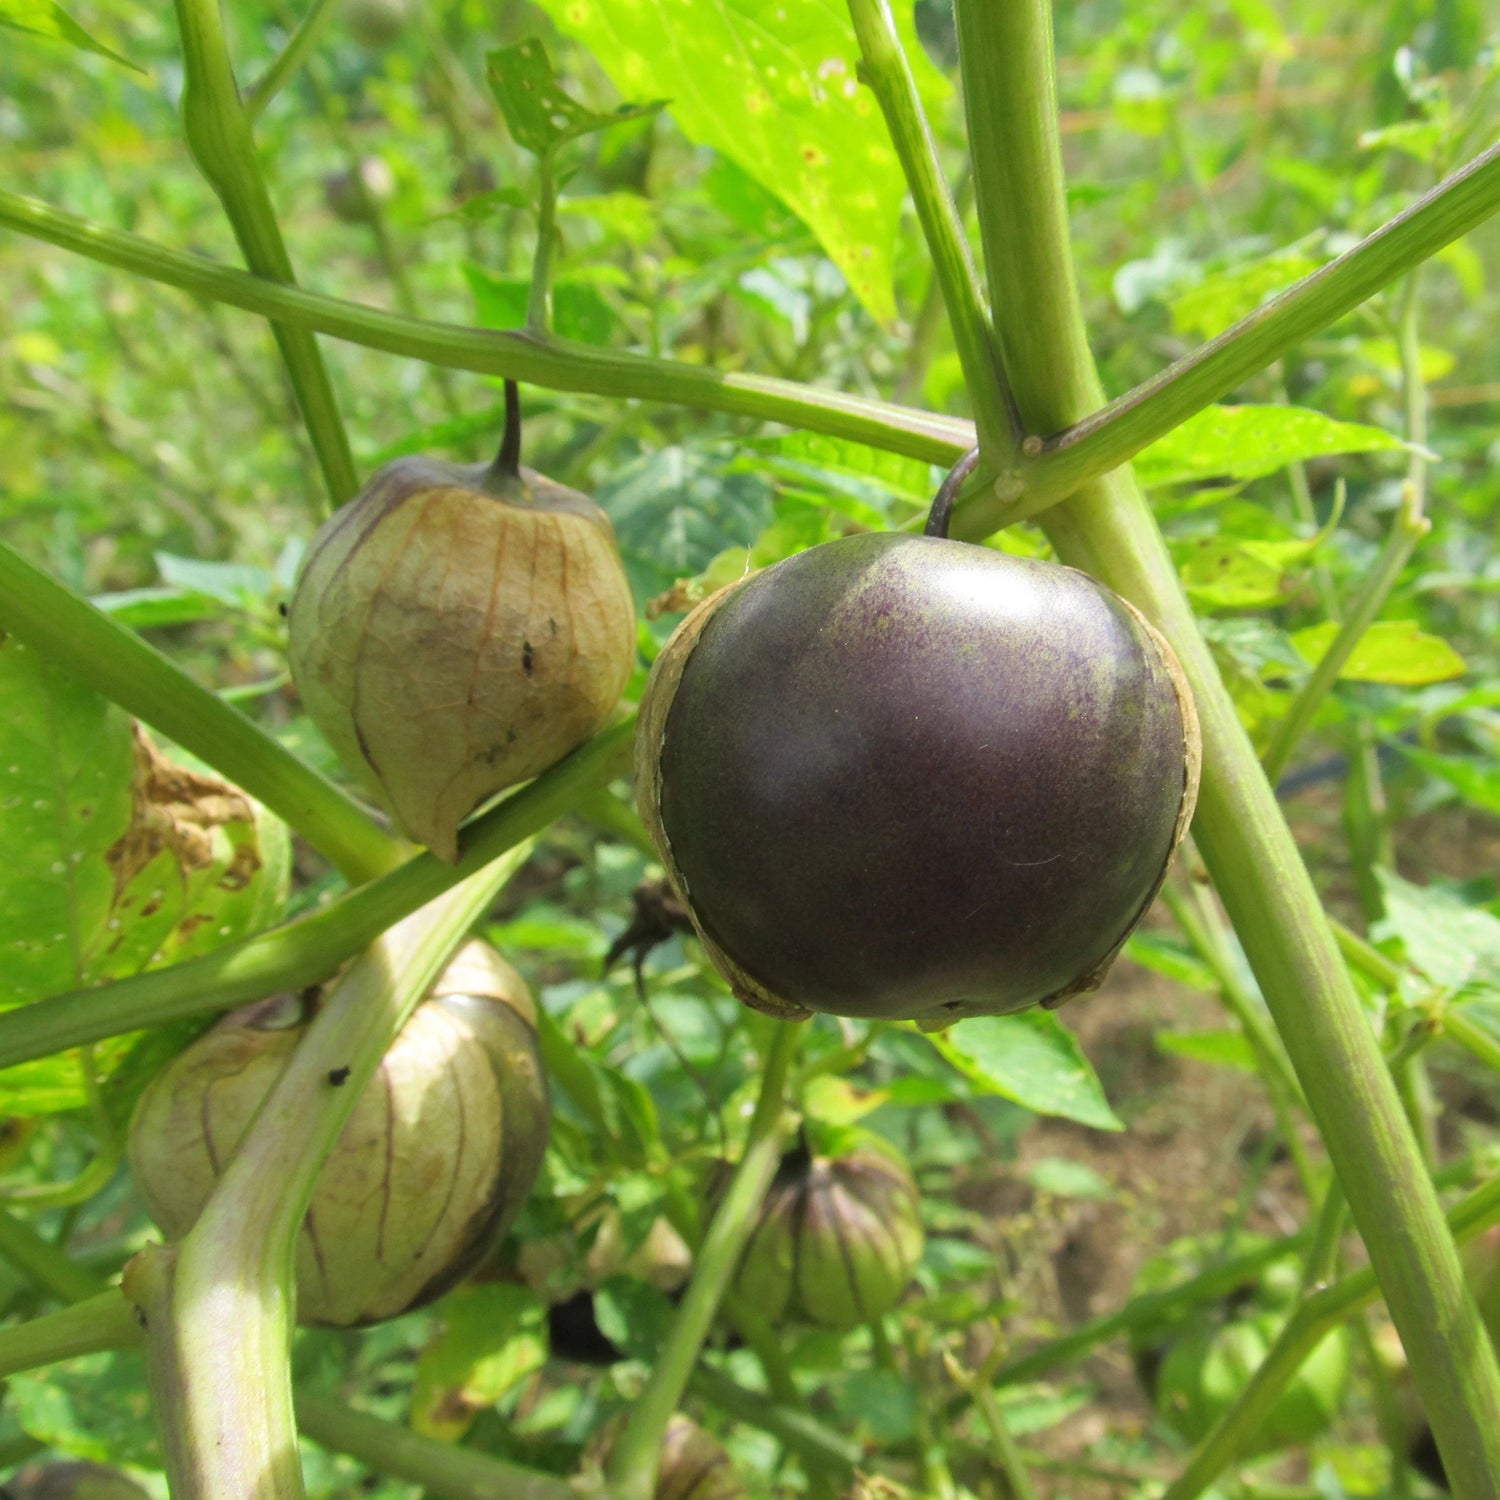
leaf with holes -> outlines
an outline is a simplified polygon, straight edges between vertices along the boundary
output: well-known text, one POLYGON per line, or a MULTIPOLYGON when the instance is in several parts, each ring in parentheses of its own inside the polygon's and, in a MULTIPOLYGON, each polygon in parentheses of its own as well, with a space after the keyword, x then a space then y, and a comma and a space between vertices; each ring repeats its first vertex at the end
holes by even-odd
MULTIPOLYGON (((656 0, 604 3, 600 0, 540 0, 558 27, 588 47, 622 95, 667 95, 670 112, 688 138, 725 154, 789 207, 811 228, 864 306, 885 325, 895 320, 892 251, 906 186, 873 95, 857 83, 858 47, 842 0, 783 0, 773 8, 750 0, 704 0, 691 6, 656 0)), ((920 83, 925 74, 919 47, 915 59, 920 83)))
POLYGON ((547 155, 563 144, 615 124, 652 115, 665 106, 665 99, 642 104, 626 104, 611 113, 593 112, 577 102, 559 86, 542 43, 534 37, 489 54, 487 72, 492 91, 515 141, 538 156, 547 155))

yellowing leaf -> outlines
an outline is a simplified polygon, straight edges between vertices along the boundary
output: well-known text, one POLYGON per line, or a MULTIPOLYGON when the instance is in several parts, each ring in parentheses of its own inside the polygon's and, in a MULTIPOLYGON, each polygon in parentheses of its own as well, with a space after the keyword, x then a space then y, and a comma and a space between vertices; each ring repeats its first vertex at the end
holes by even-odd
MULTIPOLYGON (((666 97, 669 111, 688 138, 723 153, 806 222, 865 307, 885 325, 894 320, 893 246, 906 185, 874 96, 856 81, 857 46, 843 0, 779 0, 774 7, 756 0, 701 0, 689 5, 660 0, 539 0, 558 27, 586 45, 625 98, 666 97)), ((920 80, 933 70, 920 57, 912 59, 920 80)))
POLYGON ((1338 421, 1313 410, 1294 406, 1244 404, 1207 407, 1143 451, 1134 461, 1138 479, 1146 487, 1221 479, 1247 480, 1272 473, 1293 462, 1326 455, 1401 449, 1401 440, 1382 429, 1363 424, 1338 421))
MULTIPOLYGON (((1420 685, 1452 679, 1466 672, 1465 660, 1444 640, 1421 632, 1415 620, 1375 621, 1364 634, 1338 675, 1345 680, 1396 685, 1420 685)), ((1328 651, 1339 630, 1335 622, 1326 622, 1292 634, 1292 645, 1314 667, 1328 651)))

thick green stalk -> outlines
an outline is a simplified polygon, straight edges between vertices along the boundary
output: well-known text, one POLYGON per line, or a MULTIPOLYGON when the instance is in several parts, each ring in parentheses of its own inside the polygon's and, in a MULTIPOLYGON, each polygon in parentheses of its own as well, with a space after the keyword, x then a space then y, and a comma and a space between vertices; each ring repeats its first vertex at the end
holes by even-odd
POLYGON ((186 1017, 218 1011, 283 990, 295 990, 327 978, 345 960, 378 938, 385 930, 568 812, 580 794, 617 776, 628 758, 634 718, 613 726, 471 824, 464 832, 459 863, 450 866, 425 853, 306 917, 184 963, 90 989, 72 991, 0 1013, 0 1068, 100 1039, 186 1017))
POLYGON ((355 800, 290 752, 239 711, 196 682, 183 669, 133 631, 30 564, 11 548, 0 542, 0 629, 13 633, 50 660, 207 763, 272 810, 332 862, 353 883, 362 883, 390 870, 401 858, 403 845, 380 829, 355 800))
POLYGON ((1500 209, 1500 144, 1485 151, 1370 236, 1177 362, 1116 400, 1062 420, 1028 423, 1030 433, 1053 435, 1029 439, 1023 450, 1024 499, 1006 513, 999 525, 1032 514, 1123 463, 1192 415, 1273 363, 1282 354, 1322 330, 1500 209))
MULTIPOLYGON (((1131 475, 1118 470, 1048 513, 1047 531, 1060 557, 1105 582, 1140 608, 1175 646, 1195 695, 1203 736, 1203 779, 1193 831, 1310 1103, 1388 1301, 1457 1494, 1500 1498, 1500 1372, 1404 1112, 1299 854, 1186 600, 1164 541, 1131 475)), ((1097 407, 1101 394, 1073 274, 1057 119, 1049 5, 1041 0, 994 5, 982 0, 955 0, 980 221, 1006 365, 1023 418, 1034 431, 1066 427, 1097 407)))
POLYGON ((1338 676, 1392 591, 1417 544, 1431 531, 1431 523, 1422 513, 1421 493, 1408 484, 1404 489, 1402 502, 1384 547, 1326 651, 1294 697, 1263 758, 1266 776, 1273 784, 1284 771, 1292 753, 1337 680, 1338 676))
POLYGON ((577 1492, 564 1477, 533 1470, 463 1447, 431 1438, 398 1423, 382 1420, 333 1399, 298 1393, 294 1402, 300 1431, 326 1449, 350 1456, 371 1471, 412 1483, 437 1500, 578 1500, 577 1492))
MULTIPOLYGON (((1195 1500, 1241 1452, 1302 1365, 1326 1335, 1380 1297, 1380 1287, 1373 1271, 1366 1267, 1313 1294, 1299 1305, 1243 1392, 1202 1441, 1185 1470, 1163 1495, 1162 1500, 1195 1500)), ((1500 1219, 1500 1180, 1493 1181, 1465 1197, 1447 1217, 1450 1238, 1466 1242, 1500 1219)), ((1451 1461, 1444 1453, 1451 1491, 1460 1500, 1493 1492, 1486 1486, 1496 1477, 1480 1475, 1479 1487, 1456 1475, 1451 1461)), ((1455 1349, 1455 1361, 1463 1359, 1455 1349)))
POLYGON ((757 1211, 779 1163, 783 1138, 781 1125, 786 1079, 802 1034, 794 1024, 776 1022, 763 1066, 760 1091, 741 1160, 696 1254, 693 1275, 650 1376, 610 1454, 605 1470, 614 1500, 650 1500, 655 1487, 660 1447, 672 1414, 677 1410, 707 1335, 756 1222, 757 1211))
POLYGON ((136 1346, 141 1342, 142 1331, 134 1308, 118 1288, 111 1288, 29 1321, 0 1330, 0 1378, 88 1354, 136 1346))
POLYGON ((219 1500, 228 1496, 297 1500, 304 1494, 292 1402, 289 1356, 295 1312, 293 1249, 322 1165, 393 1039, 467 931, 527 855, 522 845, 382 935, 360 956, 334 988, 263 1102, 188 1235, 178 1245, 149 1247, 127 1266, 124 1288, 145 1319, 150 1387, 171 1487, 178 1500, 219 1500), (329 1087, 332 1074, 342 1074, 345 1086, 329 1087))
POLYGON ((979 444, 989 471, 1011 469, 1017 456, 1019 438, 1011 395, 1005 380, 995 336, 965 233, 886 0, 847 0, 861 52, 860 78, 875 94, 900 159, 932 259, 935 282, 941 292, 975 416, 979 444))
MULTIPOLYGON (((218 0, 175 0, 183 47, 184 76, 182 112, 186 141, 197 165, 221 201, 248 266, 255 274, 291 284, 296 278, 259 165, 249 116, 242 102, 223 33, 218 0)), ((332 502, 336 507, 351 498, 359 487, 351 449, 316 338, 303 329, 275 321, 272 329, 294 389, 332 502)))
POLYGON ((301 328, 315 330, 368 347, 446 367, 507 378, 560 390, 673 403, 747 416, 847 438, 947 466, 975 444, 974 426, 961 420, 768 377, 735 373, 601 348, 558 338, 538 339, 522 331, 496 332, 413 319, 262 278, 202 257, 168 249, 142 237, 94 223, 26 196, 0 190, 0 224, 127 272, 301 328))

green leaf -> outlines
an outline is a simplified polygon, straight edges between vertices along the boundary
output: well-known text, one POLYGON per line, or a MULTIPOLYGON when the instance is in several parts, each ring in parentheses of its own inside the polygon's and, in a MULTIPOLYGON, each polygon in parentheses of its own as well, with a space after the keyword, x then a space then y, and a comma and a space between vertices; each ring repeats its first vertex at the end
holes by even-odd
POLYGON ((52 0, 0 0, 0 26, 65 42, 78 49, 100 55, 143 75, 146 71, 91 35, 52 0))
POLYGON ((1044 1157, 1032 1161, 1024 1170, 1025 1177, 1039 1190, 1060 1197, 1091 1199, 1105 1199, 1112 1195, 1111 1183, 1086 1164, 1059 1157, 1044 1157))
POLYGON ((1394 936, 1402 942, 1407 960, 1437 984, 1454 991, 1472 984, 1500 987, 1500 919, 1441 888, 1416 885, 1383 868, 1377 871, 1384 899, 1385 916, 1377 928, 1376 937, 1394 936))
POLYGON ((996 1094, 1041 1114, 1061 1116, 1104 1130, 1123 1130, 1123 1124, 1111 1110, 1093 1069, 1073 1036, 1050 1011, 1036 1009, 1009 1016, 975 1018, 961 1022, 944 1032, 929 1034, 928 1041, 981 1091, 996 1094))
POLYGON ((1206 1063, 1253 1073, 1257 1071, 1257 1062, 1252 1048, 1241 1030, 1225 1028, 1192 1032, 1163 1031, 1156 1033, 1155 1042, 1160 1051, 1206 1063))
POLYGON ((886 326, 896 317, 891 259, 906 184, 873 96, 856 82, 857 46, 842 0, 781 0, 774 8, 754 0, 704 0, 691 6, 660 0, 539 0, 559 28, 588 47, 621 94, 667 96, 671 113, 688 138, 728 156, 806 222, 866 308, 886 326))
POLYGON ((1463 800, 1500 818, 1500 765, 1490 760, 1442 755, 1411 746, 1400 745, 1403 754, 1415 764, 1447 781, 1458 790, 1463 800))
POLYGON ((134 756, 130 720, 120 709, 50 665, 11 635, 0 641, 0 798, 0 939, 0 1009, 84 984, 90 960, 108 929, 116 886, 107 855, 131 827, 134 756))
MULTIPOLYGON (((1413 686, 1449 680, 1467 671, 1463 658, 1443 639, 1422 632, 1416 620, 1376 621, 1365 631, 1338 675, 1341 680, 1413 686)), ((1291 634, 1291 642, 1302 657, 1313 667, 1322 659, 1338 634, 1338 623, 1327 621, 1291 634)))
POLYGON ((272 576, 267 569, 254 565, 200 560, 159 551, 154 557, 163 583, 169 587, 206 595, 235 608, 252 608, 263 605, 273 591, 272 576))
POLYGON ((543 44, 535 37, 489 53, 487 73, 493 93, 515 141, 538 156, 549 154, 560 145, 615 124, 660 112, 667 101, 659 100, 644 104, 625 104, 609 114, 592 111, 579 104, 558 85, 543 44))
MULTIPOLYGON (((558 335, 599 346, 608 342, 616 327, 616 318, 608 303, 595 286, 585 281, 563 278, 553 284, 553 321, 558 335)), ((476 322, 483 327, 514 330, 525 327, 530 283, 527 278, 499 276, 475 264, 465 263, 463 270, 474 299, 476 322)))
POLYGON ((136 1351, 119 1351, 86 1356, 44 1369, 10 1375, 6 1383, 6 1409, 28 1435, 70 1457, 105 1463, 129 1463, 159 1469, 161 1462, 147 1393, 144 1355, 136 1351))
POLYGON ((545 1364, 548 1356, 546 1304, 528 1288, 506 1282, 459 1288, 442 1302, 443 1329, 418 1358, 411 1398, 411 1425, 414 1430, 450 1443, 460 1440, 479 1411, 494 1405, 514 1387, 545 1364))
MULTIPOLYGON (((0 1009, 185 959, 272 925, 285 907, 291 847, 284 826, 228 783, 165 760, 120 710, 52 667, 12 637, 0 641, 0 790, 0 846, 6 850, 0 883, 0 1009)), ((0 1072, 0 1101, 10 1114, 36 1114, 78 1107, 86 1102, 76 1054, 68 1054, 0 1072)), ((105 1075, 131 1048, 127 1036, 97 1047, 95 1063, 105 1075)))
POLYGON ((1169 304, 1175 330, 1206 341, 1253 311, 1276 294, 1319 267, 1320 260, 1303 249, 1292 248, 1204 276, 1203 280, 1177 294, 1169 304))
POLYGON ((1133 462, 1141 485, 1151 487, 1228 478, 1244 481, 1275 472, 1293 462, 1329 455, 1403 449, 1402 440, 1383 430, 1363 424, 1338 421, 1313 410, 1289 405, 1208 406, 1146 449, 1133 462))
POLYGON ((144 588, 97 595, 91 600, 96 606, 110 614, 119 622, 137 630, 190 623, 223 617, 225 611, 222 601, 199 592, 174 588, 144 588))
POLYGON ((1174 548, 1182 581, 1194 604, 1202 608, 1259 608, 1281 602, 1289 589, 1288 574, 1294 565, 1306 559, 1319 541, 1270 541, 1204 537, 1174 548))
POLYGON ((1216 994, 1220 987, 1217 978, 1189 944, 1174 935, 1138 930, 1128 939, 1124 952, 1126 957, 1143 966, 1196 989, 1216 994))

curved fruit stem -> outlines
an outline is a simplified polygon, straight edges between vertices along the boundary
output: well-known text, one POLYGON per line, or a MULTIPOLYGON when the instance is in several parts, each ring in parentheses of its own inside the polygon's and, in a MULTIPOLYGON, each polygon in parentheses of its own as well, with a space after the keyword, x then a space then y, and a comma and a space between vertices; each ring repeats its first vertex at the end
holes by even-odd
POLYGON ((281 990, 298 989, 327 978, 344 960, 376 940, 381 933, 571 810, 578 797, 620 774, 628 760, 635 719, 627 718, 598 736, 465 828, 458 864, 448 864, 424 853, 307 917, 176 965, 92 988, 72 991, 0 1013, 0 1069, 93 1041, 177 1019, 222 1010, 281 990))
MULTIPOLYGON (((1203 733, 1203 779, 1193 831, 1305 1090, 1383 1288, 1457 1493, 1476 1498, 1500 1496, 1500 1372, 1404 1112, 1298 852, 1185 598, 1160 532, 1132 477, 1123 470, 1087 487, 1048 514, 1046 528, 1061 559, 1088 571, 1138 606, 1173 643, 1193 688, 1203 733)), ((1101 404, 1102 393, 1086 337, 1074 276, 1058 131, 1049 3, 1036 0, 996 6, 984 0, 955 0, 981 228, 996 307, 1011 310, 998 329, 1022 414, 1034 431, 1067 427, 1101 404)))
POLYGON ((968 478, 980 464, 981 450, 976 447, 963 456, 949 471, 936 492, 924 529, 924 535, 947 539, 954 504, 968 478))
MULTIPOLYGON (((248 266, 259 275, 290 283, 296 279, 259 166, 250 120, 241 101, 223 33, 220 0, 175 0, 183 47, 184 77, 182 112, 186 140, 197 165, 221 201, 248 266)), ((359 487, 351 450, 320 350, 310 332, 276 322, 272 329, 290 378, 330 496, 336 507, 351 498, 359 487)))
POLYGON ((105 264, 285 323, 439 366, 515 379, 559 390, 674 403, 775 421, 947 465, 975 444, 971 422, 770 377, 724 372, 684 363, 609 350, 558 338, 540 339, 522 331, 494 332, 409 318, 298 288, 161 246, 144 238, 83 219, 26 196, 0 190, 0 223, 105 264))
POLYGON ((149 1247, 127 1266, 123 1286, 145 1320, 149 1381, 172 1493, 179 1500, 219 1500, 228 1496, 256 1496, 258 1500, 297 1500, 304 1494, 293 1412, 289 1358, 296 1303, 292 1272, 296 1239, 324 1162, 390 1044, 464 935, 527 856, 523 844, 383 934, 341 977, 268 1094, 188 1235, 178 1245, 149 1247), (342 1075, 342 1087, 329 1087, 334 1074, 342 1075))
POLYGON ((480 487, 486 489, 519 481, 522 444, 522 422, 518 388, 515 381, 507 379, 504 383, 505 425, 497 456, 485 474, 480 487))
POLYGON ((755 1225, 758 1208, 775 1173, 781 1155, 783 1103, 788 1072, 803 1034, 794 1023, 776 1022, 763 1066, 760 1090, 741 1161, 696 1254, 693 1275, 650 1376, 610 1454, 605 1470, 613 1500, 651 1500, 656 1480, 659 1451, 670 1418, 677 1409, 705 1339, 755 1225))
POLYGON ((30 564, 11 548, 0 542, 0 630, 10 631, 53 662, 208 764, 267 807, 328 858, 353 883, 367 881, 392 869, 402 859, 403 845, 380 829, 354 799, 289 751, 238 710, 191 678, 183 669, 133 631, 30 564))

